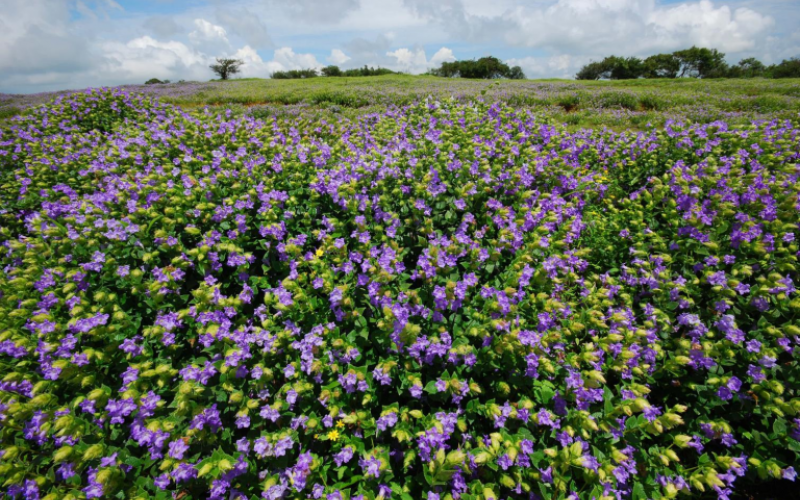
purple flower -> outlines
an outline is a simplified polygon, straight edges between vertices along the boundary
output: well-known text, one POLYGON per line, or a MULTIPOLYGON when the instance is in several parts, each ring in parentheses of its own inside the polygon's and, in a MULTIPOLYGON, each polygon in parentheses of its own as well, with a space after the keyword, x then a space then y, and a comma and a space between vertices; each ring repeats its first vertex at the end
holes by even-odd
POLYGON ((509 456, 508 454, 503 454, 502 456, 497 459, 497 464, 504 470, 508 470, 512 465, 513 467, 513 461, 509 456))
POLYGON ((347 446, 343 448, 338 453, 334 455, 334 461, 337 467, 341 467, 342 465, 347 463, 351 460, 354 455, 354 450, 351 446, 347 446))
POLYGON ((170 479, 169 474, 165 473, 156 477, 154 481, 155 486, 163 490, 167 489, 170 483, 170 479))
POLYGON ((56 472, 57 477, 62 481, 65 481, 70 478, 76 475, 74 468, 74 463, 64 463, 60 465, 56 472))
POLYGON ((702 454, 704 448, 703 444, 702 444, 699 436, 695 435, 694 435, 692 439, 688 444, 687 442, 687 446, 694 448, 697 452, 698 454, 702 454))
POLYGON ((373 454, 366 459, 359 459, 359 465, 361 466, 365 476, 368 477, 372 476, 376 478, 380 477, 381 473, 380 468, 381 462, 373 454))
POLYGON ((708 277, 708 283, 715 286, 727 287, 727 279, 726 275, 724 271, 719 271, 712 274, 708 277))
POLYGON ((600 465, 598 460, 593 456, 589 454, 581 456, 583 466, 588 469, 592 470, 596 473, 600 465))
POLYGON ((391 412, 381 417, 376 421, 376 425, 379 431, 383 431, 394 426, 398 420, 396 412, 391 412))
POLYGON ((291 437, 285 437, 280 439, 279 439, 275 445, 274 450, 274 454, 277 458, 285 455, 287 451, 291 450, 294 444, 294 443, 291 437))
POLYGON ((194 417, 191 422, 190 429, 204 430, 207 426, 212 433, 216 433, 222 426, 217 405, 215 404, 210 407, 205 409, 194 417))
POLYGON ((183 460, 185 452, 189 449, 189 445, 186 444, 183 439, 180 439, 170 442, 169 447, 169 456, 177 460, 183 460))
POLYGON ((766 312, 769 308, 769 302, 765 297, 759 296, 752 299, 751 304, 760 312, 766 312))

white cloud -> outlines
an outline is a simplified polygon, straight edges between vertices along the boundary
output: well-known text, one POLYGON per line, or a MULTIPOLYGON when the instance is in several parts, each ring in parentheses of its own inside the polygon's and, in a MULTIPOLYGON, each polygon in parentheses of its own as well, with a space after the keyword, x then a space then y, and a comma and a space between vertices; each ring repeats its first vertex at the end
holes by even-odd
POLYGON ((267 76, 276 70, 321 67, 320 61, 346 67, 377 66, 418 73, 456 57, 448 47, 459 47, 459 57, 473 58, 491 54, 519 66, 531 77, 570 77, 586 62, 612 54, 644 56, 698 45, 716 48, 726 53, 731 63, 753 55, 768 64, 799 54, 800 42, 796 27, 800 22, 800 3, 796 0, 543 0, 307 0, 250 0, 172 3, 169 16, 154 14, 151 2, 126 2, 124 11, 112 0, 2 0, 0 15, 0 91, 27 92, 140 82, 152 77, 207 80, 213 76, 207 65, 217 56, 234 56, 245 60, 244 76, 267 76), (513 46, 515 58, 507 58, 513 46))
POLYGON ((439 24, 453 35, 472 41, 499 40, 513 46, 545 49, 558 53, 598 52, 608 54, 639 54, 664 50, 671 51, 694 44, 707 46, 734 53, 753 48, 775 22, 771 17, 745 7, 733 9, 727 5, 704 0, 673 5, 662 5, 654 0, 563 0, 531 6, 521 5, 509 7, 501 13, 495 7, 493 15, 479 15, 470 11, 461 0, 403 0, 408 8, 419 17, 439 24))
POLYGON ((189 33, 189 38, 194 44, 215 43, 220 42, 229 43, 226 30, 220 26, 215 25, 204 19, 195 19, 194 22, 196 30, 189 33))
POLYGON ((455 61, 456 59, 451 49, 443 47, 437 51, 431 59, 430 64, 434 66, 437 66, 444 62, 448 62, 455 61))
POLYGON ((195 29, 188 34, 188 39, 192 47, 200 52, 220 56, 228 53, 232 50, 232 46, 228 38, 228 33, 222 26, 216 25, 202 18, 198 18, 193 21, 195 29))
POLYGON ((281 65, 286 69, 314 69, 324 67, 316 59, 314 55, 310 54, 300 54, 296 53, 289 47, 283 47, 275 50, 273 60, 277 63, 281 65))
POLYGON ((331 55, 326 58, 328 62, 334 65, 341 65, 352 59, 348 56, 341 50, 339 49, 332 49, 331 55))
POLYGON ((249 46, 245 46, 236 51, 233 55, 234 58, 244 61, 244 65, 242 66, 240 75, 244 77, 253 77, 268 78, 272 73, 288 69, 280 63, 275 61, 264 61, 253 48, 249 46))
POLYGON ((440 48, 429 61, 423 48, 418 47, 412 50, 407 48, 400 48, 394 51, 387 52, 386 55, 395 59, 394 63, 388 66, 393 69, 416 74, 424 72, 434 66, 438 66, 441 62, 455 60, 452 50, 445 47, 440 48))
POLYGON ((0 11, 0 75, 15 77, 20 80, 26 75, 41 73, 49 75, 66 74, 83 71, 91 64, 92 50, 86 40, 71 30, 68 21, 70 13, 65 2, 54 2, 49 5, 41 2, 22 0, 9 0, 0 11))
POLYGON ((771 17, 764 16, 748 8, 740 8, 733 10, 725 5, 716 8, 710 0, 703 0, 697 3, 677 5, 670 8, 653 10, 647 19, 649 25, 654 27, 654 31, 668 44, 673 46, 677 43, 690 43, 708 47, 715 47, 724 52, 740 52, 754 47, 758 34, 768 30, 775 23, 771 17))
POLYGON ((550 57, 547 63, 549 68, 561 73, 568 70, 571 66, 572 58, 570 55, 562 54, 564 55, 559 55, 550 57))
POLYGON ((212 62, 212 58, 181 42, 175 41, 161 42, 146 35, 132 40, 126 43, 110 42, 102 45, 106 62, 97 71, 107 75, 116 75, 121 81, 141 83, 151 78, 168 79, 204 80, 212 77, 208 65, 212 62))

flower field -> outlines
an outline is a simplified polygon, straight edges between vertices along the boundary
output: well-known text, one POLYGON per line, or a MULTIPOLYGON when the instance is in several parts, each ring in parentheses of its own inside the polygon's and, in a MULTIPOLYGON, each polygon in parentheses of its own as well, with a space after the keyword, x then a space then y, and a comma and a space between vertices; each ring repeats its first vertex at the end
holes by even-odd
MULTIPOLYGON (((61 96, 8 122, 0 132, 0 481, 6 498, 431 500, 736 498, 737 492, 771 491, 794 480, 800 459, 800 244, 800 119, 766 107, 726 121, 720 96, 712 118, 700 124, 673 115, 640 130, 569 127, 494 86, 488 94, 442 95, 394 104, 377 99, 359 114, 295 113, 274 117, 206 108, 185 109, 124 89, 89 90, 61 96)), ((796 110, 798 96, 775 99, 796 110)))

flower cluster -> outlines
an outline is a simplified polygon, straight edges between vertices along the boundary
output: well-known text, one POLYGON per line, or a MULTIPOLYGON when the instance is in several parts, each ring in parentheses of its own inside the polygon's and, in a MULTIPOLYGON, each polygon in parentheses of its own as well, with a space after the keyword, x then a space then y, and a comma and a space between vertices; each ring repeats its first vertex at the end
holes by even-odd
POLYGON ((793 479, 800 456, 800 298, 799 294, 800 124, 775 120, 734 128, 720 121, 694 126, 675 121, 643 133, 566 129, 500 103, 432 99, 341 122, 277 117, 267 121, 204 110, 188 112, 122 91, 96 90, 62 96, 0 131, 0 476, 8 498, 39 498, 386 499, 673 498, 681 494, 730 498, 736 488, 793 479))

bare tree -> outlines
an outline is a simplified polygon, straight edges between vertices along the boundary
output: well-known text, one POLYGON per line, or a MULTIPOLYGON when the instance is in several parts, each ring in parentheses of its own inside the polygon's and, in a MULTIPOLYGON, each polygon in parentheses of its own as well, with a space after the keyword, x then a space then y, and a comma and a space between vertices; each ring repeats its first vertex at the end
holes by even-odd
POLYGON ((241 67, 244 63, 244 61, 238 59, 216 58, 217 63, 209 66, 222 80, 227 80, 229 76, 238 73, 241 67))

